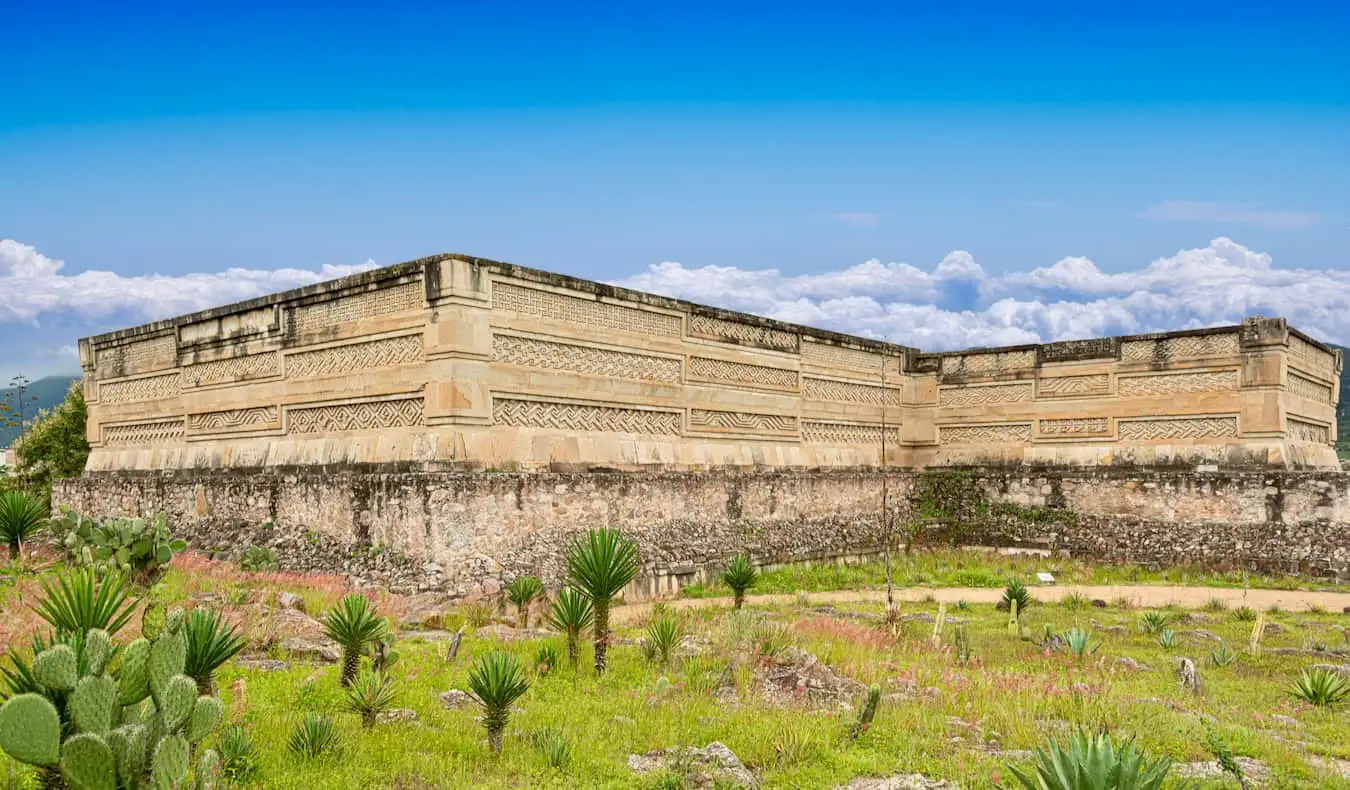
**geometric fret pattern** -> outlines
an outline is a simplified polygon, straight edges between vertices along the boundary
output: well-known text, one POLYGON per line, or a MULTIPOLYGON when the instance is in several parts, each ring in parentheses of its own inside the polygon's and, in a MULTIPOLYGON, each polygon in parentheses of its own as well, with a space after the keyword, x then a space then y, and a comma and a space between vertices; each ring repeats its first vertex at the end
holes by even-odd
POLYGON ((797 433, 797 418, 792 416, 767 414, 691 409, 689 419, 690 429, 721 430, 732 432, 754 434, 777 433, 797 433))
POLYGON ((943 388, 939 389, 940 405, 953 407, 1026 401, 1033 400, 1033 385, 1029 383, 1019 384, 943 388))
POLYGON ((113 404, 150 400, 177 396, 180 392, 180 376, 177 371, 169 374, 129 380, 102 382, 99 387, 100 400, 104 403, 113 404))
POLYGON ((1119 438, 1123 441, 1151 441, 1177 439, 1210 438, 1232 438, 1238 436, 1237 416, 1224 416, 1220 417, 1207 417, 1164 419, 1118 419, 1119 438))
POLYGON ((1290 440, 1323 444, 1332 444, 1331 431, 1328 425, 1299 420, 1289 416, 1287 420, 1287 436, 1290 440))
POLYGON ((168 334, 145 340, 122 345, 100 348, 96 352, 96 363, 99 379, 115 378, 174 367, 177 362, 177 339, 175 334, 168 334))
POLYGON ((1123 376, 1118 378, 1118 394, 1123 397, 1134 396, 1149 396, 1196 392, 1234 390, 1239 388, 1238 372, 1233 370, 1162 374, 1146 376, 1123 376))
POLYGON ((418 362, 423 358, 423 335, 417 334, 332 347, 307 352, 287 354, 285 365, 286 378, 291 379, 337 375, 358 371, 418 362))
POLYGON ((263 406, 204 413, 190 414, 188 418, 188 429, 193 432, 206 433, 279 427, 279 411, 277 406, 263 406))
POLYGON ((683 333, 683 320, 678 316, 639 309, 532 288, 523 287, 499 281, 492 285, 492 305, 494 309, 515 312, 564 321, 638 333, 676 337, 683 333))
POLYGON ((159 444, 180 440, 184 434, 184 424, 182 418, 157 422, 129 425, 101 426, 101 437, 104 445, 115 446, 139 446, 159 444))
POLYGON ((798 384, 798 372, 794 370, 700 357, 689 357, 689 375, 699 379, 736 385, 740 384, 781 389, 796 389, 798 384))
POLYGON ((1108 419, 1104 417, 1090 417, 1086 418, 1044 419, 1037 421, 1040 434, 1050 436, 1101 435, 1107 433, 1109 429, 1108 419))
POLYGON ((1239 335, 1234 333, 1199 335, 1153 340, 1128 341, 1121 344, 1121 360, 1127 362, 1164 361, 1177 359, 1234 356, 1239 353, 1239 335))
MULTIPOLYGON (((820 365, 825 365, 863 371, 874 374, 879 373, 883 359, 888 359, 880 354, 818 342, 804 341, 801 346, 802 361, 820 365)), ((893 360, 898 358, 888 357, 893 360)))
POLYGON ((944 375, 977 375, 994 374, 1016 370, 1034 368, 1036 361, 1036 354, 1034 350, 996 353, 973 353, 943 357, 941 370, 944 375))
POLYGON ((371 291, 367 291, 292 309, 291 327, 298 334, 307 335, 356 320, 406 311, 423 307, 425 303, 424 287, 421 282, 412 282, 371 291))
POLYGON ((541 401, 493 398, 493 423, 499 425, 556 429, 580 432, 585 431, 661 435, 679 435, 682 431, 682 416, 679 412, 541 401))
POLYGON ((1037 382, 1037 397, 1046 398, 1055 398, 1078 397, 1110 394, 1110 379, 1108 374, 1092 374, 1090 375, 1066 376, 1040 378, 1037 382))
POLYGON ((953 425, 939 426, 939 442, 944 445, 953 444, 1030 442, 1031 438, 1031 425, 1026 423, 1013 424, 953 425))
POLYGON ((855 383, 806 377, 803 381, 803 392, 806 398, 818 400, 846 402, 880 406, 885 405, 901 405, 901 389, 888 387, 884 388, 868 384, 855 383))
POLYGON ((776 329, 720 319, 701 314, 694 314, 689 319, 689 334, 745 345, 751 345, 793 352, 798 350, 799 334, 776 329))
POLYGON ((261 353, 189 365, 182 369, 184 387, 198 387, 264 378, 277 375, 279 371, 279 355, 277 351, 261 353))
POLYGON ((1293 394, 1319 402, 1328 404, 1332 403, 1333 391, 1330 387, 1290 372, 1288 376, 1288 391, 1293 394))
POLYGON ((1292 364, 1316 375, 1331 380, 1335 379, 1335 356, 1316 347, 1299 337, 1291 334, 1288 341, 1289 345, 1288 357, 1292 364))
POLYGON ((680 381, 682 363, 679 359, 616 351, 592 347, 540 340, 512 335, 494 334, 491 342, 494 361, 530 367, 563 370, 586 374, 637 380, 649 380, 676 383, 680 381))
MULTIPOLYGON (((864 425, 845 423, 804 421, 802 425, 802 439, 809 443, 821 443, 851 445, 881 445, 883 436, 881 425, 864 425)), ((885 433, 887 443, 897 446, 900 440, 900 429, 895 426, 887 426, 885 433)))
POLYGON ((288 407, 285 412, 288 433, 297 434, 319 433, 419 426, 424 424, 424 399, 420 396, 368 402, 308 407, 288 407))

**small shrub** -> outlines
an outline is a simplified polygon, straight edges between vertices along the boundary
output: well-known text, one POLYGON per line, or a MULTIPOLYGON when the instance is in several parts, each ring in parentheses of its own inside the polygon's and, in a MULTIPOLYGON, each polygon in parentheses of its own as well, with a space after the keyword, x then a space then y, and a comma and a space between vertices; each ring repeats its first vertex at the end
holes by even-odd
POLYGON ((1166 649, 1170 649, 1175 648, 1178 644, 1178 638, 1176 632, 1167 627, 1158 634, 1158 644, 1166 649))
POLYGON ((1307 611, 1309 614, 1320 615, 1324 615, 1327 613, 1327 609, 1322 605, 1314 602, 1307 605, 1307 611))
POLYGON ((151 584, 161 576, 175 554, 186 550, 187 542, 172 537, 165 517, 161 515, 150 521, 139 519, 110 519, 102 522, 80 516, 63 507, 62 516, 51 521, 51 529, 71 565, 90 568, 116 570, 129 575, 142 583, 151 584))
MULTIPOLYGON (((1051 740, 1048 750, 1038 748, 1032 772, 1028 774, 1012 764, 1007 768, 1024 790, 1161 790, 1171 769, 1171 761, 1164 756, 1151 763, 1130 741, 1117 748, 1107 733, 1093 735, 1081 732, 1070 738, 1066 748, 1051 740)), ((1007 790, 1000 784, 1000 790, 1007 790)))
POLYGON ((382 672, 372 671, 360 674, 348 688, 344 705, 344 709, 361 717, 363 728, 369 729, 374 726, 380 714, 390 710, 397 698, 398 690, 394 681, 382 672))
POLYGON ((644 642, 644 649, 650 651, 649 658, 653 658, 663 664, 667 663, 673 653, 684 641, 685 635, 683 626, 675 617, 667 615, 653 620, 647 627, 644 642))
POLYGON ((273 548, 266 546, 251 546, 244 549, 240 556, 239 565, 242 570, 249 572, 273 572, 279 569, 278 556, 273 548))
POLYGON ((340 680, 342 687, 349 686, 355 678, 361 656, 387 635, 389 630, 387 621, 377 616, 375 610, 365 596, 357 593, 351 593, 344 597, 335 608, 326 613, 323 622, 325 634, 342 648, 343 658, 340 680))
POLYGON ((195 681, 200 695, 211 696, 215 694, 215 671, 242 650, 246 642, 237 632, 234 626, 227 624, 217 612, 199 606, 186 617, 183 628, 186 639, 186 661, 184 673, 195 681))
POLYGON ((1298 678, 1293 681, 1288 690, 1292 696, 1319 707, 1328 707, 1337 705, 1350 697, 1350 681, 1335 671, 1322 668, 1304 669, 1298 678))
POLYGON ((1100 643, 1092 643, 1092 632, 1075 627, 1061 635, 1065 646, 1081 662, 1086 656, 1094 653, 1100 648, 1100 643))
POLYGON ((467 604, 463 611, 465 621, 470 627, 475 629, 484 627, 492 623, 496 613, 495 608, 489 603, 485 601, 478 601, 467 604))
POLYGON ((1140 626, 1145 633, 1152 635, 1157 635, 1168 629, 1178 618, 1173 612, 1155 610, 1146 612, 1140 616, 1140 626))
POLYGON ((1207 600, 1203 610, 1212 613, 1221 613, 1227 610, 1228 606, 1226 602, 1222 598, 1216 597, 1212 597, 1207 600))
POLYGON ((304 759, 313 759, 338 750, 340 745, 340 738, 332 718, 326 715, 315 713, 306 713, 291 732, 288 741, 288 748, 291 752, 304 759))
POLYGON ((954 607, 956 611, 968 611, 972 608, 966 600, 962 599, 955 602, 954 607))
POLYGON ((553 769, 562 769, 569 763, 572 755, 572 747, 565 737, 560 732, 550 729, 540 734, 536 742, 548 766, 553 769))
POLYGON ((1212 662, 1216 667, 1226 667, 1231 665, 1238 660, 1238 653, 1232 650, 1225 645, 1221 645, 1211 649, 1210 654, 1212 662))
POLYGON ((735 556, 721 575, 722 581, 734 592, 734 609, 742 609, 746 592, 757 583, 759 575, 757 570, 750 564, 748 555, 742 553, 735 556))
POLYGON ((1112 600, 1112 604, 1114 607, 1123 611, 1128 611, 1134 609, 1134 600, 1127 596, 1118 596, 1112 600))
POLYGON ((1277 603, 1273 603, 1268 607, 1267 612, 1269 614, 1275 615, 1283 613, 1283 608, 1277 603))
POLYGON ((770 658, 778 658, 794 641, 794 635, 792 629, 786 624, 770 622, 761 622, 756 625, 752 632, 753 648, 755 653, 761 657, 770 658))
POLYGON ((865 700, 859 711, 858 719, 851 725, 849 733, 851 738, 856 739, 870 728, 878 707, 881 696, 881 688, 877 685, 872 685, 869 689, 865 700))
POLYGON ((218 752, 220 756, 222 776, 232 784, 247 784, 257 773, 260 763, 260 757, 249 733, 242 725, 235 724, 222 727, 218 739, 218 752))
POLYGON ((21 547, 48 519, 48 512, 43 502, 39 499, 19 491, 0 492, 0 543, 8 546, 10 560, 19 559, 21 547))
POLYGON ((1090 607, 1090 599, 1083 595, 1077 592, 1071 592, 1060 599, 1061 606, 1072 611, 1078 611, 1090 607))
POLYGON ((544 643, 537 649, 534 659, 534 665, 537 676, 543 677, 548 674, 553 668, 557 666, 559 661, 557 648, 552 643, 544 643))
POLYGON ((965 625, 957 625, 954 630, 953 639, 955 660, 961 665, 967 664, 973 659, 973 649, 965 625))
POLYGON ((1242 622, 1251 622, 1256 620, 1258 614, 1251 608, 1244 605, 1232 611, 1232 617, 1236 620, 1242 622))
POLYGON ((592 627, 594 642, 594 668, 597 675, 603 675, 607 664, 606 657, 609 640, 609 615, 612 601, 636 576, 640 563, 637 543, 614 529, 603 528, 591 531, 577 538, 569 550, 567 560, 570 583, 585 593, 591 601, 594 612, 592 627))
POLYGON ((1009 582, 1005 588, 999 607, 1003 610, 1010 610, 1014 601, 1016 604, 1016 614, 1019 619, 1024 615, 1028 607, 1033 604, 1034 600, 1023 583, 1015 579, 1009 582))
POLYGON ((533 576, 525 575, 516 578, 505 587, 508 600, 517 607, 517 626, 523 629, 529 627, 529 607, 532 602, 543 595, 543 586, 539 579, 533 576))
POLYGON ((553 601, 548 620, 550 626, 565 634, 567 640, 569 663, 574 670, 578 664, 580 637, 593 621, 594 611, 589 597, 574 587, 565 587, 558 594, 553 601))
POLYGON ((477 658, 469 674, 468 685, 483 712, 481 721, 487 732, 489 746, 494 753, 500 753, 503 745, 504 732, 509 722, 510 710, 515 701, 529 689, 530 684, 514 655, 503 651, 492 651, 477 658))

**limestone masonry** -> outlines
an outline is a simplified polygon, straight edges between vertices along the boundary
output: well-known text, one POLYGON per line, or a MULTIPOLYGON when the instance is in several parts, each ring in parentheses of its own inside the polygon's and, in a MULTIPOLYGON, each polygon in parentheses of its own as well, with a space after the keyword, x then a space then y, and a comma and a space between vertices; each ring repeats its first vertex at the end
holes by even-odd
POLYGON ((759 318, 472 257, 445 255, 80 341, 88 406, 89 472, 391 464, 427 470, 699 470, 719 468, 857 468, 883 465, 897 467, 980 464, 1186 466, 1192 468, 1339 468, 1333 447, 1340 355, 1278 319, 1253 318, 1233 327, 937 354, 759 318))

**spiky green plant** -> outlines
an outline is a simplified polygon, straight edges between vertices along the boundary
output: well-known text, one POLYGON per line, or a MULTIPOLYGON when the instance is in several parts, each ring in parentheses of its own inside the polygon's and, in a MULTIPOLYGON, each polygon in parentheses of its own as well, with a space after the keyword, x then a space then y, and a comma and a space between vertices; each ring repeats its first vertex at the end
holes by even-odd
POLYGON ((247 784, 257 773, 260 762, 260 757, 249 733, 242 725, 234 724, 222 728, 218 737, 217 746, 220 755, 222 776, 229 782, 240 785, 247 784))
POLYGON ((1083 630, 1075 626, 1064 633, 1062 639, 1065 646, 1080 662, 1088 655, 1095 653, 1100 647, 1100 643, 1092 643, 1092 632, 1083 630))
POLYGON ((955 626, 953 635, 954 657, 958 664, 966 665, 973 659, 973 648, 965 624, 955 626))
POLYGON ((8 545, 10 560, 19 559, 22 544, 35 534, 48 518, 48 513, 42 501, 21 491, 0 492, 0 541, 8 545))
POLYGON ((683 624, 673 616, 667 614, 654 619, 648 624, 644 639, 644 645, 655 660, 662 664, 668 663, 671 656, 678 647, 682 644, 686 637, 683 624))
POLYGON ((1206 602, 1203 610, 1213 613, 1221 613, 1227 610, 1228 606, 1224 599, 1217 597, 1210 597, 1206 602))
POLYGON ((218 668, 241 651, 245 645, 245 640, 237 632, 235 627, 226 623, 217 612, 199 606, 187 616, 183 627, 187 648, 185 666, 185 673, 197 683, 199 694, 212 695, 216 693, 215 673, 218 668))
POLYGON ((1212 662, 1216 667, 1226 667, 1231 665, 1238 660, 1238 653, 1227 647, 1227 645, 1222 644, 1210 650, 1210 654, 1212 662))
POLYGON ((385 673, 374 671, 367 671, 360 674, 347 689, 344 705, 345 709, 360 716, 363 728, 369 729, 374 726, 380 714, 389 710, 397 699, 398 693, 397 684, 385 673))
POLYGON ((348 687, 356 676, 361 656, 389 632, 387 620, 378 616, 366 597, 356 592, 345 596, 335 608, 325 613, 324 628, 326 635, 340 646, 343 652, 343 660, 339 684, 348 687))
POLYGON ((1244 605, 1232 611, 1232 615, 1234 619, 1240 622, 1251 622, 1256 620, 1257 614, 1252 608, 1244 605))
POLYGON ((501 753, 504 732, 509 721, 510 710, 515 701, 528 690, 530 683, 516 658, 511 654, 504 651, 493 651, 479 657, 474 663, 468 678, 469 688, 483 711, 482 722, 487 732, 489 745, 494 753, 501 753))
POLYGON ((1157 641, 1160 646, 1166 649, 1171 649, 1177 647, 1178 643, 1178 638, 1176 632, 1169 628, 1164 628, 1158 635, 1157 641))
POLYGON ((1061 606, 1072 611, 1077 611, 1088 608, 1091 602, 1086 596, 1075 591, 1067 594, 1062 597, 1059 602, 1061 606))
POLYGON ((750 562, 747 554, 742 553, 735 556, 721 574, 721 579, 733 592, 735 609, 741 609, 744 603, 746 592, 758 582, 759 573, 750 562))
POLYGON ((543 595, 543 586, 539 579, 533 576, 524 575, 516 578, 506 586, 506 593, 509 600, 516 605, 518 614, 518 624, 520 628, 529 628, 529 607, 532 602, 543 595))
POLYGON ((1248 784, 1244 771, 1227 743, 1207 720, 1201 719, 1206 733, 1206 745, 1223 772, 1232 777, 1238 783, 1240 790, 1247 790, 1248 784))
MULTIPOLYGON (((1012 764, 1007 768, 1024 790, 1161 790, 1171 769, 1171 761, 1164 756, 1150 764, 1142 751, 1129 742, 1117 747, 1106 733, 1091 735, 1081 731, 1069 738, 1067 747, 1062 747, 1055 741, 1051 741, 1048 750, 1038 748, 1034 767, 1030 774, 1012 764)), ((1000 790, 1008 790, 1005 786, 999 785, 1000 790)))
POLYGON ((635 542, 622 536, 616 529, 602 528, 589 531, 574 542, 568 555, 568 570, 571 583, 587 594, 593 604, 594 664, 596 674, 603 674, 606 667, 606 657, 609 638, 609 617, 611 602, 636 575, 638 568, 638 550, 635 542))
POLYGON ((1336 671, 1319 667, 1304 670, 1289 686, 1288 694, 1318 707, 1332 707, 1350 698, 1350 681, 1336 671))
POLYGON ((572 753, 572 748, 570 744, 560 731, 550 729, 541 734, 537 740, 538 746, 550 768, 560 769, 566 766, 570 761, 572 753))
POLYGON ((758 622, 752 629, 751 636, 754 653, 761 658, 776 658, 785 652, 795 641, 794 633, 788 624, 773 622, 758 622))
POLYGON ((1001 609, 1010 611, 1019 619, 1024 615, 1028 607, 1033 604, 1034 600, 1024 584, 1016 579, 1008 581, 999 605, 1001 609), (1015 603, 1016 607, 1011 606, 1015 603))
POLYGON ((340 738, 332 718, 326 715, 315 713, 306 713, 292 731, 288 739, 288 747, 291 752, 305 759, 313 759, 338 750, 340 746, 340 738))
POLYGON ((574 587, 565 587, 557 595, 553 601, 548 621, 553 628, 565 634, 567 641, 569 662, 574 670, 578 663, 580 637, 593 622, 594 610, 591 600, 586 594, 574 587))
POLYGON ((877 685, 872 685, 867 692, 867 696, 860 708, 857 720, 850 727, 849 734, 852 739, 856 739, 869 729, 875 716, 881 696, 881 688, 877 685))
POLYGON ((1153 610, 1143 613, 1140 617, 1140 628, 1149 635, 1157 635, 1161 633, 1176 621, 1177 617, 1174 613, 1158 610, 1153 610))
POLYGON ((552 644, 547 642, 539 646, 535 654, 534 661, 535 672, 538 676, 542 677, 546 675, 556 667, 558 663, 558 653, 557 648, 552 644))
POLYGON ((126 577, 118 573, 101 574, 90 568, 77 568, 57 576, 54 583, 45 579, 41 582, 43 595, 34 610, 59 634, 75 634, 97 629, 113 636, 131 620, 137 602, 130 598, 126 577))

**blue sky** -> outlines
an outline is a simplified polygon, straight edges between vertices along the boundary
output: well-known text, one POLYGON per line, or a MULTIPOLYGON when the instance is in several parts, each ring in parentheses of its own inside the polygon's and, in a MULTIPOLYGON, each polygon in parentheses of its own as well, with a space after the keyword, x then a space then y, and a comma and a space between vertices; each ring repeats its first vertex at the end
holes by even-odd
POLYGON ((592 4, 497 3, 393 4, 381 10, 335 4, 234 3, 228 12, 175 4, 16 4, 0 13, 10 53, 0 71, 0 240, 0 377, 71 370, 76 337, 349 271, 451 249, 937 348, 1231 322, 1252 311, 1278 312, 1330 339, 1350 342, 1350 46, 1350 6, 1328 3, 1035 4, 764 3, 592 4))

